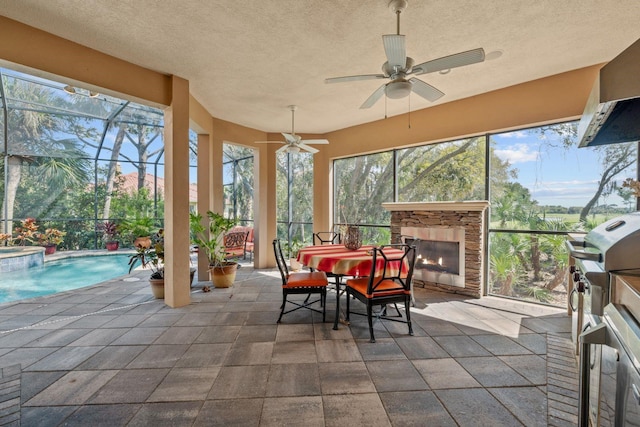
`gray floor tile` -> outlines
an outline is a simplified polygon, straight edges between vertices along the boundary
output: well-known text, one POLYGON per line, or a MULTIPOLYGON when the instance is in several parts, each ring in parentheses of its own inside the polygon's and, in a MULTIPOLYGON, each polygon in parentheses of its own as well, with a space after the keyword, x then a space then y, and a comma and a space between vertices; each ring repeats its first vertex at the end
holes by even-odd
POLYGON ((532 352, 505 336, 497 335, 476 335, 471 338, 478 343, 494 355, 500 356, 503 355, 517 355, 530 354, 532 352))
POLYGON ((144 403, 168 374, 170 369, 131 369, 118 371, 88 402, 94 404, 133 403, 144 403))
POLYGON ((309 363, 317 363, 316 345, 315 341, 285 341, 283 342, 276 342, 273 347, 271 363, 274 364, 309 363))
POLYGON ((203 329, 202 327, 170 327, 160 336, 154 342, 154 344, 189 344, 193 343, 198 336, 202 333, 203 329))
POLYGON ((541 357, 536 355, 524 356, 503 356, 499 358, 520 374, 529 380, 532 384, 539 385, 543 385, 547 383, 547 361, 541 357))
POLYGON ((206 400, 193 425, 195 427, 222 426, 259 426, 263 407, 263 398, 258 399, 212 400, 206 400))
POLYGON ((226 399, 249 398, 264 397, 269 371, 269 365, 256 365, 254 366, 225 366, 221 368, 207 399, 226 399))
POLYGON ((49 333, 50 332, 46 330, 27 329, 23 330, 20 330, 0 335, 0 348, 15 348, 24 346, 29 343, 49 333))
POLYGON ((150 345, 132 361, 127 367, 127 369, 146 368, 152 367, 161 368, 165 367, 172 368, 178 361, 182 357, 189 347, 188 345, 150 345))
POLYGON ((117 346, 111 345, 104 348, 76 367, 81 370, 104 369, 123 369, 143 351, 146 349, 146 346, 117 346))
POLYGON ((26 344, 25 347, 59 347, 67 345, 92 331, 89 329, 62 329, 58 330, 50 331, 46 334, 26 344))
POLYGON ((391 423, 396 426, 432 426, 445 427, 449 426, 453 427, 458 425, 453 419, 436 397, 432 391, 404 391, 402 392, 390 392, 380 393, 380 397, 387 412, 391 423))
POLYGON ((23 370, 27 369, 28 367, 54 352, 58 349, 54 347, 46 347, 44 348, 18 348, 0 356, 0 366, 10 366, 18 363, 21 364, 23 370))
POLYGON ((424 390, 429 388, 427 384, 411 362, 406 360, 382 361, 367 361, 366 365, 372 380, 378 392, 416 390, 424 390))
POLYGON ((513 369, 507 364, 498 358, 492 357, 470 357, 468 358, 456 358, 457 362, 461 365, 484 387, 499 387, 522 386, 528 386, 533 384, 513 369))
POLYGON ((101 371, 71 371, 52 384, 44 390, 25 403, 24 406, 45 406, 68 405, 82 405, 96 392, 115 376, 118 371, 112 370, 103 370, 101 371))
POLYGON ((142 405, 138 404, 118 404, 114 405, 100 405, 82 406, 65 420, 63 426, 72 426, 83 427, 87 426, 96 427, 102 427, 125 426, 139 410, 142 405))
POLYGON ((320 381, 318 367, 317 363, 311 363, 307 364, 272 365, 270 369, 266 392, 266 397, 301 396, 321 395, 320 381))
POLYGON ((248 325, 241 328, 237 338, 237 342, 273 342, 275 339, 277 331, 277 325, 248 325))
POLYGON ((292 426, 304 424, 306 426, 317 426, 321 427, 325 425, 324 420, 322 396, 301 396, 299 397, 290 397, 266 398, 264 402, 260 425, 277 427, 282 426, 292 426))
POLYGON ((91 346, 89 347, 64 347, 59 349, 26 368, 22 370, 39 371, 66 370, 73 369, 103 348, 99 346, 91 346))
POLYGON ((237 342, 231 347, 223 364, 227 366, 252 365, 268 365, 272 358, 274 343, 272 342, 237 342))
POLYGON ((312 324, 295 325, 283 324, 279 324, 277 328, 276 342, 287 341, 306 341, 314 339, 314 330, 312 324))
POLYGON ((189 426, 193 424, 204 402, 199 401, 197 402, 173 402, 151 403, 144 404, 127 425, 131 427, 165 426, 189 426))
POLYGON ((435 393, 447 410, 458 424, 463 427, 469 426, 470 427, 485 426, 498 427, 500 426, 509 427, 519 426, 524 425, 519 421, 496 399, 486 389, 450 389, 448 390, 435 390, 435 393))
POLYGON ((316 341, 316 350, 319 363, 328 362, 341 362, 362 361, 362 357, 355 342, 352 340, 325 340, 321 341, 316 341))
POLYGON ((241 326, 210 326, 204 328, 200 335, 196 338, 195 343, 231 343, 235 341, 239 333, 241 326))
POLYGON ((155 314, 149 317, 145 320, 141 322, 138 326, 143 327, 168 327, 173 326, 186 314, 180 313, 165 313, 163 314, 155 314))
POLYGON ((320 379, 323 395, 334 394, 368 393, 375 392, 375 386, 367 370, 366 365, 362 362, 337 362, 333 363, 319 363, 319 369, 320 379))
POLYGON ((21 403, 24 403, 62 377, 67 372, 63 371, 55 371, 51 372, 22 372, 21 377, 21 403))
POLYGON ((407 357, 398 345, 396 341, 392 339, 380 338, 382 339, 377 339, 375 343, 371 343, 368 341, 358 341, 357 345, 362 357, 365 361, 372 360, 390 360, 407 359, 407 357))
POLYGON ((443 359, 414 360, 413 364, 420 373, 431 389, 454 388, 461 388, 482 387, 454 358, 446 358, 443 359))
POLYGON ((430 337, 409 337, 405 338, 397 338, 396 341, 398 345, 402 350, 408 359, 421 359, 444 358, 449 356, 447 352, 443 349, 430 337))
POLYGON ((433 338, 447 353, 453 357, 491 356, 490 353, 480 345, 467 336, 440 336, 433 338))
POLYGON ((51 427, 60 425, 63 421, 79 408, 78 406, 50 406, 46 407, 23 407, 21 411, 21 425, 26 426, 51 427))
POLYGON ((378 394, 376 393, 365 393, 367 394, 343 395, 326 395, 322 396, 324 411, 325 425, 339 427, 355 425, 364 426, 391 426, 391 424, 378 394))
POLYGON ((541 392, 537 387, 510 387, 508 388, 492 388, 488 391, 498 400, 526 426, 531 427, 538 426, 542 427, 547 426, 547 399, 545 393, 541 392))
POLYGON ((232 345, 228 343, 219 343, 217 344, 192 344, 177 362, 175 367, 188 367, 195 368, 202 367, 219 366, 223 364, 228 355, 232 345))
POLYGON ((190 401, 205 400, 219 372, 220 367, 208 367, 206 368, 174 368, 169 373, 162 381, 148 399, 148 402, 153 402, 190 401))
POLYGON ((108 345, 128 331, 126 328, 120 328, 116 329, 94 329, 89 332, 78 339, 68 344, 70 346, 103 346, 108 345))
POLYGON ((151 344, 168 328, 164 327, 150 327, 146 328, 133 328, 111 343, 114 345, 134 345, 151 344))

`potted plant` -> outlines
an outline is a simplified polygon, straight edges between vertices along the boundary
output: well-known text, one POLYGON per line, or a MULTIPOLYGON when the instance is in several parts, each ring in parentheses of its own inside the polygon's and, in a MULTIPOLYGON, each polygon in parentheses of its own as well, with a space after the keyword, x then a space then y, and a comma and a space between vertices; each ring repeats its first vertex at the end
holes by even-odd
POLYGON ((150 248, 152 244, 151 236, 155 227, 153 219, 149 217, 140 217, 133 219, 128 219, 123 222, 121 228, 134 239, 133 243, 134 247, 143 247, 150 248))
POLYGON ((118 228, 117 223, 110 221, 106 221, 101 223, 97 224, 96 228, 97 232, 102 233, 102 239, 104 240, 107 251, 113 251, 118 250, 119 245, 119 241, 117 240, 118 228))
POLYGON ((58 244, 62 243, 64 235, 67 234, 55 228, 46 228, 44 233, 37 233, 37 237, 39 244, 45 247, 45 254, 48 255, 55 253, 58 244))
POLYGON ((38 226, 34 218, 27 218, 19 223, 22 224, 14 229, 16 236, 14 240, 16 245, 25 246, 27 242, 33 243, 37 240, 38 232, 38 226))
POLYGON ((201 214, 190 213, 190 225, 192 236, 192 243, 198 246, 199 251, 204 251, 207 256, 210 268, 210 273, 212 282, 215 287, 230 287, 234 282, 238 265, 237 262, 227 260, 223 239, 225 233, 229 232, 236 224, 235 220, 225 218, 220 214, 208 210, 207 215, 209 222, 208 226, 203 225, 203 218, 201 214))
POLYGON ((288 242, 284 244, 284 250, 288 253, 289 259, 289 264, 292 271, 300 271, 302 268, 302 264, 297 260, 298 250, 304 245, 295 237, 290 243, 288 242))
POLYGON ((149 280, 154 297, 160 299, 164 298, 164 236, 163 231, 161 228, 157 233, 152 236, 153 240, 148 247, 143 245, 136 246, 136 252, 129 257, 129 273, 140 263, 142 267, 151 271, 149 280))

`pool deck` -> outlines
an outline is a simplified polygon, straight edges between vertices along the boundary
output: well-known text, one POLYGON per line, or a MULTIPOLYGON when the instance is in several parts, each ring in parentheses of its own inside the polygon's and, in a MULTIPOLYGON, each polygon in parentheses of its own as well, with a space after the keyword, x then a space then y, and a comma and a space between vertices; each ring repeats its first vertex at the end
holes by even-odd
POLYGON ((276 324, 282 295, 280 276, 275 270, 257 270, 246 264, 240 269, 234 287, 203 292, 204 281, 193 285, 190 305, 174 310, 151 296, 145 270, 75 291, 0 305, 0 372, 12 381, 14 393, 3 404, 5 417, 12 416, 24 426, 93 426, 318 425, 333 426, 354 425, 563 426, 576 424, 577 376, 569 342, 571 321, 564 310, 490 297, 477 299, 416 288, 416 305, 412 311, 415 335, 407 336, 406 325, 385 321, 375 322, 377 343, 369 343, 366 320, 357 316, 334 332, 335 292, 327 297, 327 322, 323 324, 317 314, 302 309, 284 316, 282 324, 276 324), (7 403, 14 403, 12 413, 7 403))

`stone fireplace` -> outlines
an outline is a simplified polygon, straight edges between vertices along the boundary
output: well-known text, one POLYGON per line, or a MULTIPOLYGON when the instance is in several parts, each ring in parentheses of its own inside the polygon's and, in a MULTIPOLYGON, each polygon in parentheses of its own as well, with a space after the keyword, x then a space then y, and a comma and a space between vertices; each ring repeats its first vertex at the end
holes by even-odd
POLYGON ((464 294, 478 298, 482 297, 484 286, 483 280, 484 260, 483 256, 484 240, 484 213, 489 205, 487 201, 469 201, 463 202, 384 203, 383 207, 391 212, 391 241, 395 243, 405 240, 420 239, 413 280, 414 286, 431 287, 450 292, 464 294))

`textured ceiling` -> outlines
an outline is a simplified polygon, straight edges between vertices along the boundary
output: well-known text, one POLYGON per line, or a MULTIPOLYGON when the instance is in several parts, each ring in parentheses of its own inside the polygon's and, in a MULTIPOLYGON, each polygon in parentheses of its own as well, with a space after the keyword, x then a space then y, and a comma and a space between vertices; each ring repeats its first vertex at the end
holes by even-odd
MULTIPOLYGON (((0 14, 142 66, 188 79, 192 95, 215 117, 268 132, 290 131, 291 121, 287 105, 296 104, 296 132, 322 133, 380 119, 386 114, 384 98, 367 111, 358 107, 383 81, 361 81, 327 85, 324 78, 346 75, 379 73, 385 58, 381 35, 396 33, 396 19, 385 0, 104 0, 0 0, 0 14)), ((445 96, 434 104, 411 95, 411 110, 420 109, 570 70, 608 61, 640 37, 640 0, 488 0, 409 0, 409 6, 401 17, 401 33, 406 35, 407 54, 418 63, 482 46, 491 57, 499 50, 499 58, 453 70, 447 74, 427 74, 419 77, 445 92, 445 96)), ((408 112, 410 102, 406 99, 386 101, 388 116, 408 112)))

